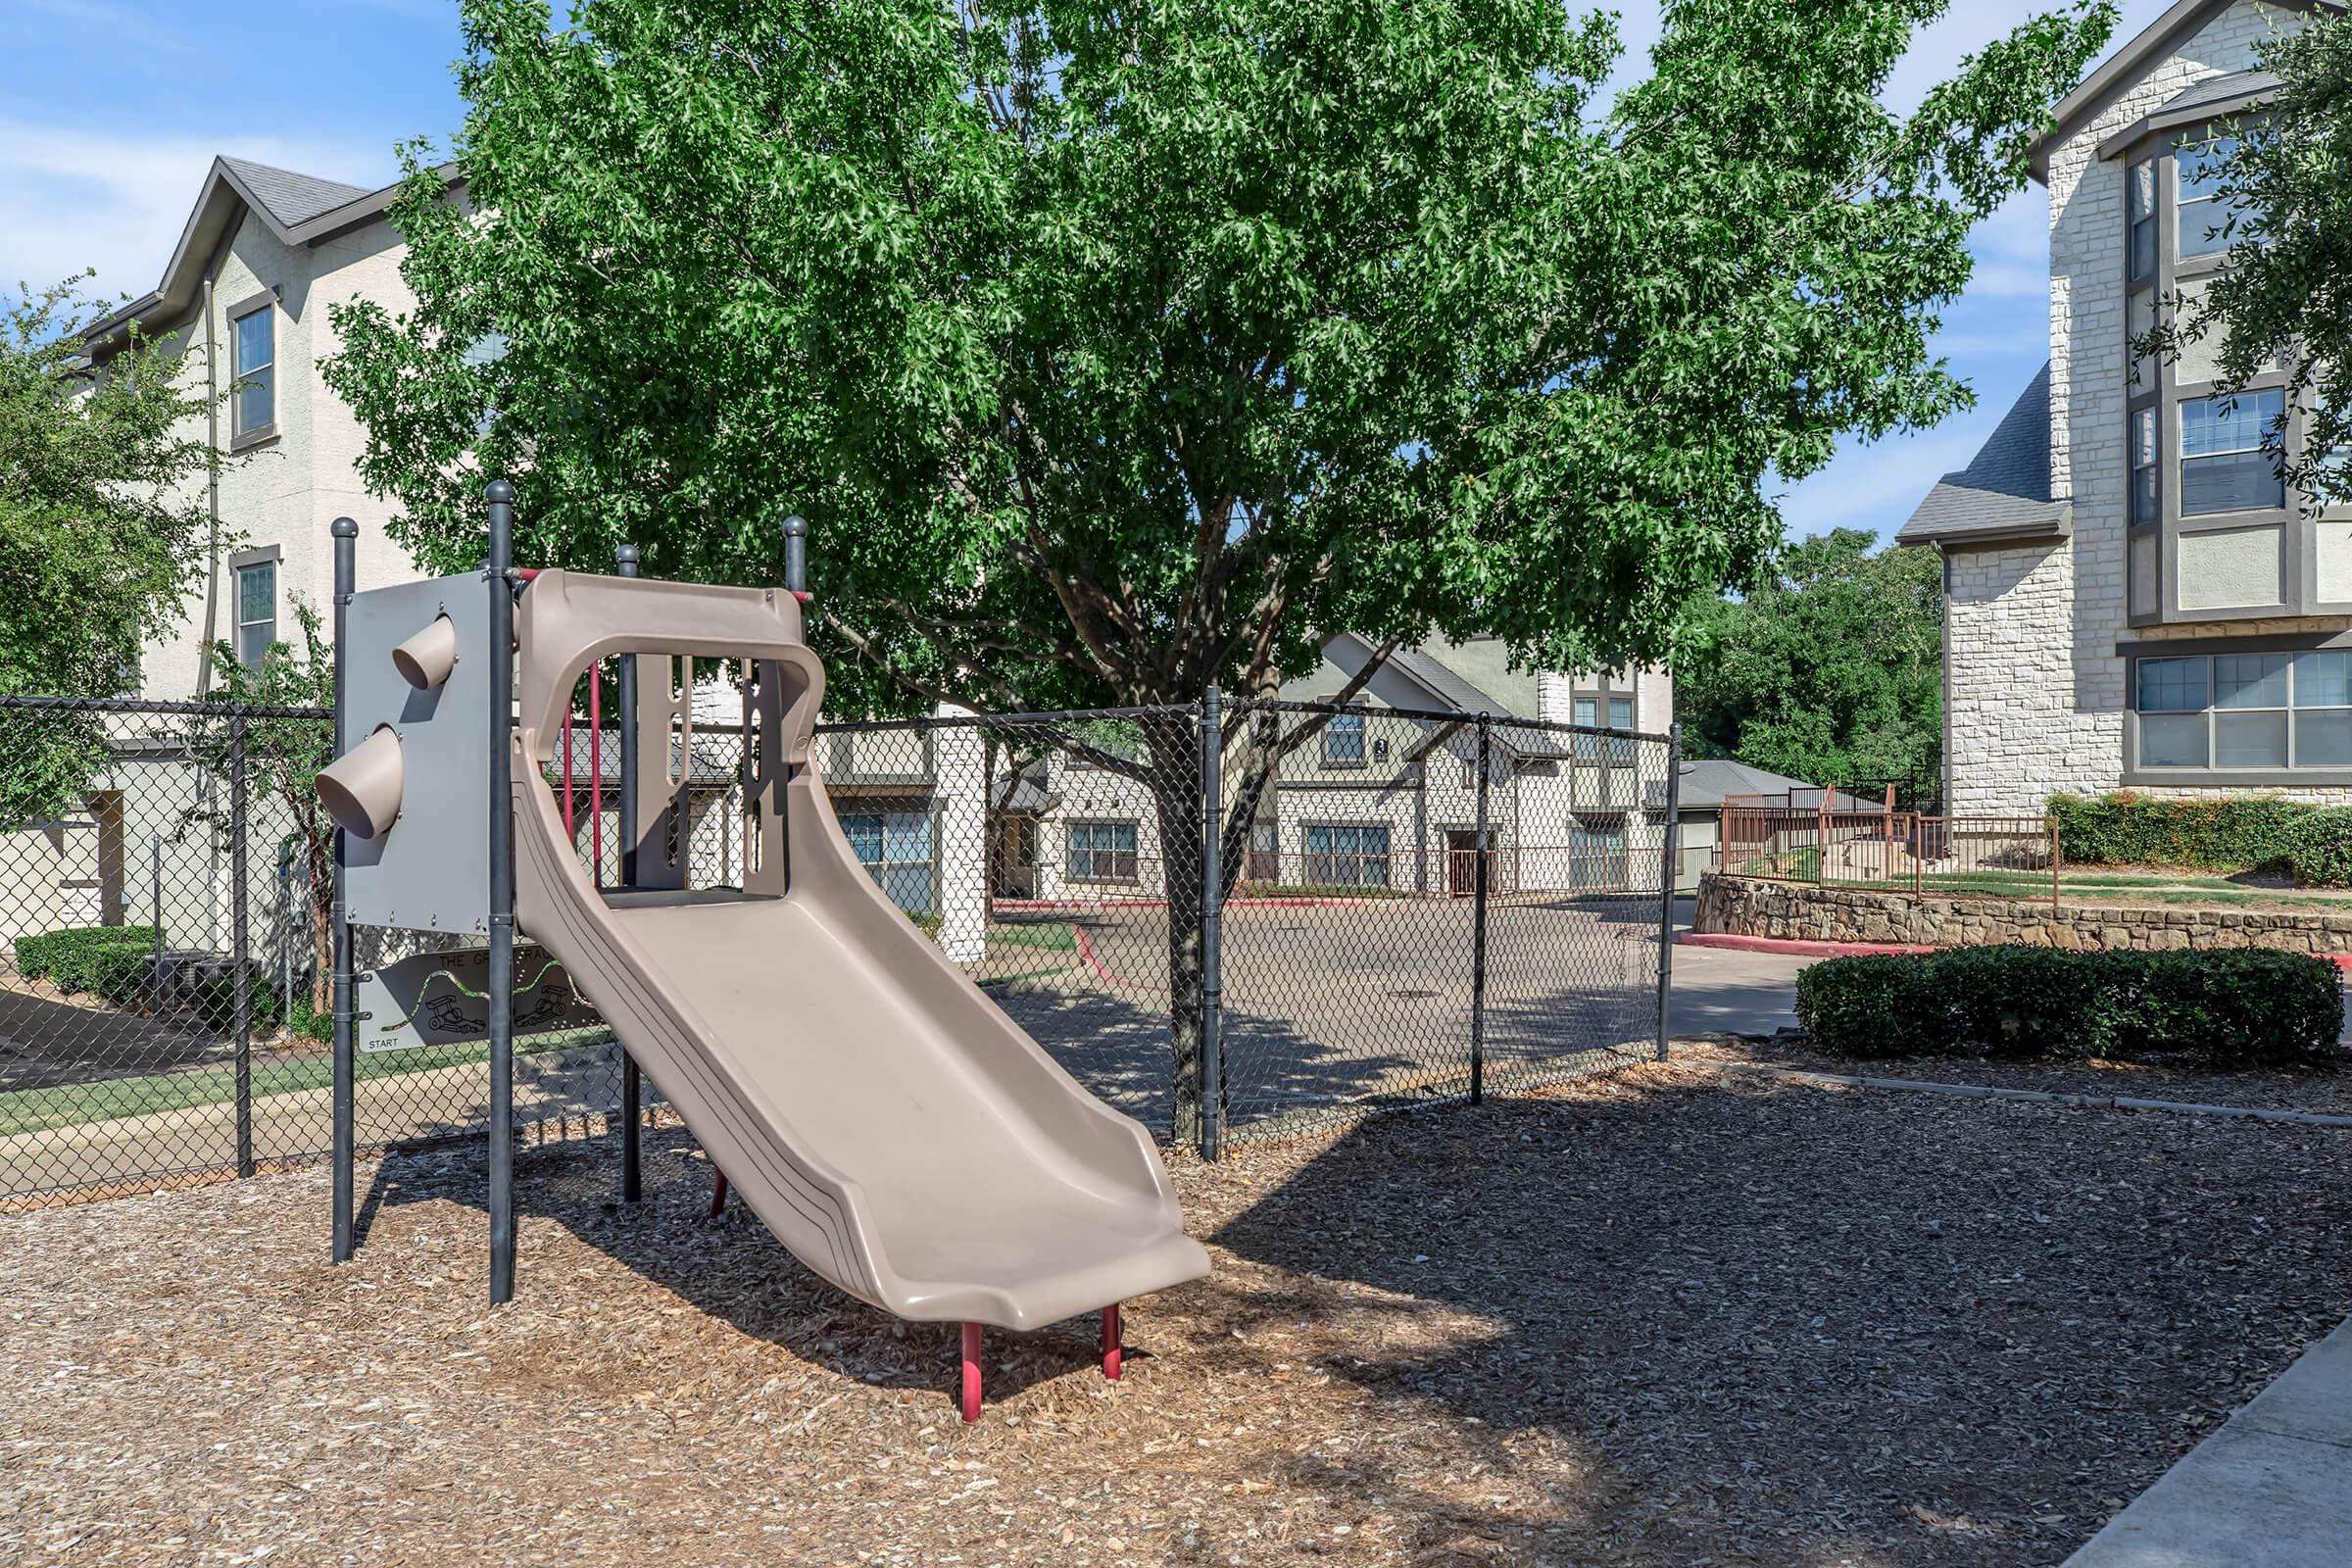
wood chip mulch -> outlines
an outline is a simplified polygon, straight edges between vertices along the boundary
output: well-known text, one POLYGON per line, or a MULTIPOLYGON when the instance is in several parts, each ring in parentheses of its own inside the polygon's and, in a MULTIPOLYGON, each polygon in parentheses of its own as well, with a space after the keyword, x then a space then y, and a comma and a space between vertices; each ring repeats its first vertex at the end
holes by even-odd
POLYGON ((220 1187, 0 1217, 0 1563, 405 1564, 1389 1564, 1870 1565, 2055 1563, 2352 1307, 2352 1132, 1807 1087, 1678 1066, 1636 1069, 1534 1097, 1381 1118, 1312 1142, 1248 1150, 1213 1167, 1177 1162, 1190 1222, 1215 1252, 1214 1277, 1128 1306, 1128 1376, 1111 1386, 1095 1371, 1090 1323, 988 1342, 990 1406, 973 1429, 954 1419, 952 1327, 898 1324, 815 1283, 741 1209, 707 1220, 708 1172, 679 1132, 655 1135, 643 1208, 616 1208, 609 1143, 526 1152, 518 1300, 488 1310, 479 1163, 461 1152, 396 1156, 363 1171, 368 1240, 351 1266, 325 1262, 327 1173, 309 1169, 220 1187))

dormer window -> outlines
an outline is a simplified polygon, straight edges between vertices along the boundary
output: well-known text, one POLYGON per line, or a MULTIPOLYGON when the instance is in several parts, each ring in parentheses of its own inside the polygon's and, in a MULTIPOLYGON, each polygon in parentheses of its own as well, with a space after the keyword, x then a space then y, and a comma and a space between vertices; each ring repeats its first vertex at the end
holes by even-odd
POLYGON ((2235 135, 2218 135, 2211 138, 2183 142, 2175 152, 2177 194, 2177 256, 2183 260, 2222 253, 2241 234, 2245 225, 2236 209, 2225 204, 2219 192, 2226 171, 2239 144, 2235 135))

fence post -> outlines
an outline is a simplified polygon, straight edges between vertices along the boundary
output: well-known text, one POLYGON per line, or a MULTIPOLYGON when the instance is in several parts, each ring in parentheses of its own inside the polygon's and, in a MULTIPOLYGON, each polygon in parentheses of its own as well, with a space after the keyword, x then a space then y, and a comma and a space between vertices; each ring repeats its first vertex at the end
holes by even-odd
POLYGON ((164 936, 166 921, 162 896, 163 883, 160 835, 150 832, 150 890, 153 917, 150 975, 148 985, 149 1007, 152 1013, 160 1014, 163 1008, 165 969, 164 964, 164 936))
POLYGON ((249 969, 248 860, 247 835, 246 719, 239 713, 229 719, 228 759, 231 848, 231 962, 233 993, 235 1132, 237 1172, 241 1179, 255 1174, 249 969))
POLYGON ((1483 711, 1477 717, 1473 897, 1472 987, 1470 1056, 1470 1100, 1473 1104, 1483 1102, 1485 1019, 1487 980, 1487 932, 1489 900, 1491 715, 1483 711))
MULTIPOLYGON (((636 779, 637 754, 637 662, 635 655, 618 656, 615 698, 619 711, 618 808, 619 879, 623 888, 635 885, 638 835, 636 779)), ((621 1201, 631 1203, 641 1200, 641 1072, 625 1047, 621 1051, 621 1201)), ((640 553, 635 546, 623 543, 615 551, 615 572, 626 579, 638 576, 640 553)))
POLYGON ((514 1148, 512 1033, 514 903, 512 760, 510 756, 514 670, 513 485, 500 478, 485 486, 489 532, 488 591, 490 596, 489 875, 489 1121, 490 1298, 494 1305, 511 1300, 514 1285, 515 1238, 513 1184, 514 1148))
POLYGON ((1200 1031, 1200 1153, 1205 1161, 1220 1158, 1226 1107, 1221 1054, 1222 782, 1222 704, 1220 687, 1212 681, 1204 692, 1199 730, 1203 804, 1200 921, 1202 994, 1200 1031))
POLYGON ((1672 956, 1674 945, 1674 904, 1679 876, 1679 790, 1682 724, 1677 721, 1670 723, 1665 786, 1662 880, 1656 988, 1656 1058, 1661 1062, 1670 1059, 1670 1015, 1672 956))
MULTIPOLYGON (((330 914, 333 1092, 332 1096, 332 1258, 337 1264, 349 1260, 354 1245, 354 1176, 355 1137, 352 947, 346 887, 348 849, 344 830, 332 828, 333 863, 330 914)), ((347 726, 346 636, 348 608, 355 591, 357 522, 345 515, 332 521, 334 589, 333 599, 334 685, 331 752, 338 757, 344 752, 347 726)))
POLYGON ((2051 904, 2053 920, 2060 914, 2060 846, 2058 825, 2054 816, 2047 819, 2049 842, 2049 854, 2051 876, 2051 904))
POLYGON ((1822 788, 1817 821, 1816 854, 1816 886, 1826 886, 1832 826, 1832 805, 1834 786, 1825 784, 1822 788))

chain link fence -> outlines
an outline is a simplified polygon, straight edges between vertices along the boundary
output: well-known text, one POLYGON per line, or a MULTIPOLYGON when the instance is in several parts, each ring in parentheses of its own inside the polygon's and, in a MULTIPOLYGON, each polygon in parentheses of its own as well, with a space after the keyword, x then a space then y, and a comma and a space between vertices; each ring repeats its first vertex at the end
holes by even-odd
MULTIPOLYGON (((813 757, 850 848, 913 922, 1086 1087, 1173 1142, 1213 1148, 1375 1108, 1505 1092, 1651 1055, 1657 1047, 1672 750, 1666 738, 1503 717, 1279 702, 1216 703, 1185 707, 821 724, 813 757)), ((233 1175, 323 1154, 331 1144, 327 933, 333 847, 309 780, 328 755, 332 718, 320 710, 0 698, 0 1203, 42 1201, 233 1175)), ((357 1143, 364 1149, 483 1136, 491 1090, 484 1046, 465 1044, 370 1051, 363 1029, 354 1077, 357 1143)), ((576 1028, 516 1041, 516 1118, 540 1137, 607 1132, 621 1105, 621 1054, 607 1030, 576 1028)), ((693 732, 686 848, 695 885, 729 886, 744 865, 743 749, 718 683, 693 732)), ((585 706, 547 781, 567 802, 578 850, 608 887, 619 885, 619 737, 585 706)), ((471 940, 360 928, 355 969, 471 940)))

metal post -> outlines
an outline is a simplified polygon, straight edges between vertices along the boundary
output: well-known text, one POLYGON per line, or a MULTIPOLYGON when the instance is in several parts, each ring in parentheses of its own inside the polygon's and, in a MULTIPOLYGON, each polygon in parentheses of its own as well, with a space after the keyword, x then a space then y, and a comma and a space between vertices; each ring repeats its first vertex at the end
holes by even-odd
MULTIPOLYGON (((332 1040, 333 1261, 349 1260, 354 1248, 354 1174, 355 1141, 352 947, 346 885, 348 851, 345 832, 338 826, 333 831, 333 876, 330 913, 332 1040)), ((337 757, 345 751, 348 730, 346 660, 348 609, 355 591, 357 523, 346 515, 332 521, 334 589, 333 598, 334 683, 333 692, 332 750, 337 757)))
POLYGON ((489 525, 490 662, 490 825, 488 847, 490 1148, 489 1152, 490 1297, 493 1305, 510 1300, 514 1290, 515 1236, 513 1185, 514 1144, 512 1033, 514 911, 513 814, 511 741, 514 668, 513 486, 501 478, 485 486, 489 525))
POLYGON ((1470 1101, 1473 1104, 1483 1102, 1489 883, 1491 716, 1483 710, 1477 718, 1473 903, 1470 1101))
POLYGON ((1669 1028, 1672 955, 1674 946, 1674 903, 1679 875, 1679 792, 1682 729, 1679 721, 1670 724, 1665 791, 1660 917, 1656 990, 1656 1058, 1662 1062, 1670 1058, 1669 1028))
POLYGON ((153 913, 153 924, 151 932, 151 961, 148 991, 151 1012, 160 1014, 163 1006, 165 970, 164 961, 164 942, 165 916, 162 901, 161 836, 151 833, 151 906, 153 913))
POLYGON ((233 990, 235 1135, 238 1175, 242 1178, 255 1174, 249 965, 248 864, 247 833, 246 722, 241 714, 229 719, 228 760, 231 850, 231 963, 233 990))
POLYGON ((1221 1055, 1222 765, 1222 701, 1219 686, 1212 681, 1205 690, 1200 715, 1200 744, 1203 803, 1200 915, 1202 1004, 1200 1069, 1200 1152, 1204 1160, 1220 1158, 1225 1117, 1225 1095, 1221 1055))
POLYGON ((2060 885, 2059 880, 2060 858, 2060 844, 2057 820, 2053 817, 2048 820, 2049 856, 2051 866, 2051 905, 2053 919, 2060 913, 2060 885))
MULTIPOLYGON (((619 883, 624 888, 633 887, 637 877, 637 656, 625 653, 617 658, 616 702, 619 712, 618 805, 619 883)), ((633 1203, 641 1200, 641 1072, 633 1057, 624 1049, 621 1054, 621 1201, 633 1203)), ((634 545, 622 544, 615 550, 615 572, 624 579, 638 576, 641 555, 634 545)))
POLYGON ((796 594, 808 593, 807 566, 807 542, 808 527, 807 520, 796 514, 786 517, 782 524, 785 546, 784 587, 796 594))

